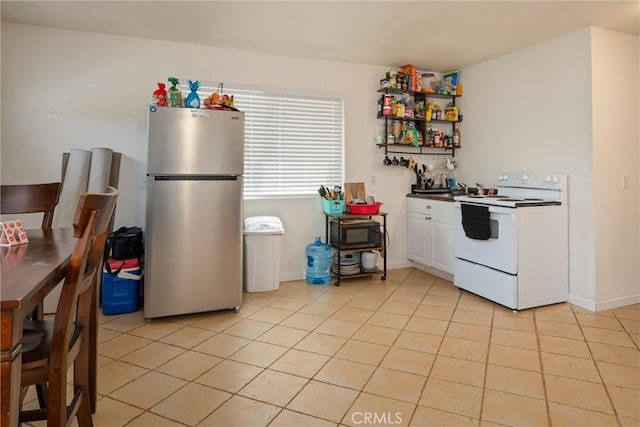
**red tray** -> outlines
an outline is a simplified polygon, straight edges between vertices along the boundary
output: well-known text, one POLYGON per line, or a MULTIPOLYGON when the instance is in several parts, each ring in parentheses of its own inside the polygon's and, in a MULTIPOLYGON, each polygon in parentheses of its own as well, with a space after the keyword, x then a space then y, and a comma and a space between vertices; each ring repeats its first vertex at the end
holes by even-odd
POLYGON ((361 204, 347 203, 347 205, 351 214, 362 215, 374 215, 379 213, 380 207, 383 203, 379 202, 374 203, 376 204, 361 204))

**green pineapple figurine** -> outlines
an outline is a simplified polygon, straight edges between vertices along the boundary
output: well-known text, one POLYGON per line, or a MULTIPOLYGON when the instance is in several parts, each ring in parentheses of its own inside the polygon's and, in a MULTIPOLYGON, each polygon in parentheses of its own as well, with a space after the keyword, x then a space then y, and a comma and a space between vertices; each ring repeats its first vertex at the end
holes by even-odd
POLYGON ((168 80, 171 84, 171 86, 168 91, 169 96, 168 97, 168 107, 182 107, 182 94, 180 90, 176 87, 179 83, 178 79, 174 77, 169 77, 168 80))

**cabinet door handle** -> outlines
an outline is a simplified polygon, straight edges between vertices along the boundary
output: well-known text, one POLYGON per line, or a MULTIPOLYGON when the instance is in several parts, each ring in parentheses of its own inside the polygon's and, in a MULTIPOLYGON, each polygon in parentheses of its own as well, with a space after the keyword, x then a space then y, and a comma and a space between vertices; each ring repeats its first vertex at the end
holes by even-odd
POLYGON ((425 218, 426 220, 430 220, 432 218, 430 216, 426 216, 425 218))
POLYGON ((426 205, 426 209, 431 209, 431 206, 430 205, 426 205))

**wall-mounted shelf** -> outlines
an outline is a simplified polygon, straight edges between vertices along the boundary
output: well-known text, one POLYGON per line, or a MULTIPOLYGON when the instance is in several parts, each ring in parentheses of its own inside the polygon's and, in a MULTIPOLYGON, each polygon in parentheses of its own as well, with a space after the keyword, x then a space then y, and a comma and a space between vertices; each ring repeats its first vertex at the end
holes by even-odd
POLYGON ((428 121, 424 118, 420 117, 403 117, 389 116, 385 116, 379 113, 377 117, 379 119, 386 119, 403 121, 420 122, 433 123, 446 124, 450 124, 461 123, 460 121, 442 120, 438 120, 432 119, 428 121))
MULTIPOLYGON (((450 105, 455 106, 457 96, 423 92, 419 92, 394 88, 384 88, 377 91, 382 94, 379 104, 377 119, 384 119, 384 137, 386 142, 378 145, 379 149, 384 147, 385 155, 389 153, 439 155, 455 156, 455 150, 462 147, 453 145, 453 137, 456 127, 461 121, 431 119, 427 120, 420 115, 416 116, 417 110, 414 105, 421 103, 427 104, 429 98, 433 98, 451 100, 450 105), (393 107, 385 106, 385 96, 410 94, 410 101, 412 110, 411 114, 397 115, 393 107), (411 128, 415 126, 424 145, 415 146, 396 142, 396 138, 401 140, 404 130, 398 132, 398 126, 411 128), (431 137, 434 133, 447 141, 432 141, 431 137), (436 125, 431 132, 428 127, 430 124, 436 125), (441 128, 436 127, 441 124, 441 128), (446 131, 441 131, 446 128, 446 131)), ((444 111, 441 112, 444 118, 444 111)))
POLYGON ((418 94, 419 95, 423 95, 427 97, 434 98, 450 99, 458 97, 456 96, 458 95, 432 93, 419 91, 419 92, 410 90, 393 88, 382 88, 377 91, 378 93, 400 95, 407 94, 414 95, 418 94))
POLYGON ((415 146, 400 144, 394 144, 390 145, 386 144, 377 144, 378 148, 384 148, 385 152, 385 155, 389 153, 394 154, 413 154, 436 155, 444 155, 454 157, 455 155, 455 147, 441 147, 419 146, 415 146))

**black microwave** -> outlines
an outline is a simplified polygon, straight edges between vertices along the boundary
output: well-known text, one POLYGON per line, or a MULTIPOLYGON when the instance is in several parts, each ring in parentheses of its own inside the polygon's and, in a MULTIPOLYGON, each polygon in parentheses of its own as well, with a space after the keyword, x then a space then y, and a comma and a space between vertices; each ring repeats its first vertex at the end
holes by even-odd
POLYGON ((342 249, 357 248, 372 248, 381 246, 381 237, 380 223, 372 220, 358 220, 350 221, 345 219, 340 222, 336 221, 330 221, 330 244, 335 247, 342 249))

